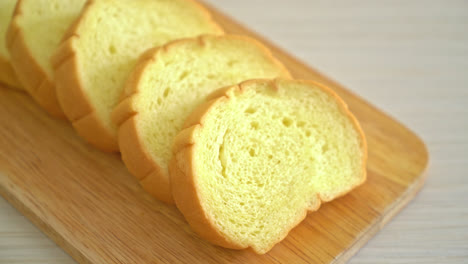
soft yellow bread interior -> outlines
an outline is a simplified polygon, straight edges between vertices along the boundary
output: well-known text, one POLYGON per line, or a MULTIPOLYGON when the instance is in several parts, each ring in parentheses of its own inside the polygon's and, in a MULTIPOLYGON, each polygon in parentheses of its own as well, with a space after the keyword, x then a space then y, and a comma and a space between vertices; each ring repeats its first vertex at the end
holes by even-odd
POLYGON ((184 0, 101 0, 94 2, 80 22, 77 29, 79 37, 75 39, 73 44, 75 48, 84 91, 87 95, 103 124, 112 134, 116 135, 116 128, 111 119, 111 111, 118 102, 126 80, 136 63, 138 57, 149 48, 162 45, 171 40, 208 33, 217 34, 223 32, 211 19, 207 12, 192 1, 184 0))
POLYGON ((257 253, 264 253, 285 236, 289 230, 304 217, 306 209, 315 210, 320 204, 320 200, 329 201, 355 187, 365 179, 363 168, 364 164, 363 139, 354 122, 334 97, 316 86, 295 81, 277 81, 278 92, 274 90, 275 85, 269 82, 247 83, 243 86, 244 92, 232 89, 228 99, 210 109, 203 117, 203 123, 195 134, 194 159, 194 181, 205 212, 220 232, 230 240, 243 247, 252 247, 257 253))
POLYGON ((204 36, 199 38, 176 42, 163 49, 159 49, 145 68, 138 84, 138 93, 134 95, 133 105, 137 113, 136 119, 138 130, 146 150, 161 167, 166 172, 172 154, 171 149, 174 138, 182 127, 185 120, 195 107, 205 100, 206 95, 221 87, 236 84, 247 79, 260 78, 289 77, 289 73, 279 62, 274 59, 268 50, 250 38, 230 35, 222 36, 204 36))
POLYGON ((52 65, 50 59, 57 47, 66 31, 71 24, 78 16, 86 0, 22 0, 21 11, 21 15, 17 21, 23 32, 26 43, 32 55, 47 75, 52 79, 53 73, 52 65))
POLYGON ((6 59, 9 59, 9 54, 6 47, 6 43, 5 38, 7 29, 11 19, 14 9, 17 0, 1 0, 0 3, 0 57, 2 57, 6 59))

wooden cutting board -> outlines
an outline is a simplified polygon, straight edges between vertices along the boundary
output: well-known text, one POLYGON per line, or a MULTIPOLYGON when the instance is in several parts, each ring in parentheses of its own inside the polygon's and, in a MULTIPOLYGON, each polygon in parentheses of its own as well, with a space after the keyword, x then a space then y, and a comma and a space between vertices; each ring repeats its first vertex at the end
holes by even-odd
POLYGON ((275 54, 290 70, 296 78, 319 80, 332 88, 346 101, 361 123, 367 136, 369 148, 368 179, 365 184, 349 194, 323 206, 319 211, 310 214, 284 241, 277 245, 267 255, 257 255, 247 250, 240 251, 224 249, 205 242, 194 234, 175 207, 158 202, 144 192, 133 177, 129 174, 117 154, 103 153, 84 143, 75 133, 67 122, 50 118, 25 94, 0 87, 0 193, 5 198, 80 263, 228 263, 341 263, 347 260, 412 199, 423 183, 428 154, 424 143, 414 134, 396 121, 331 80, 320 74, 219 12, 213 10, 215 18, 228 32, 250 35, 268 44, 275 54))

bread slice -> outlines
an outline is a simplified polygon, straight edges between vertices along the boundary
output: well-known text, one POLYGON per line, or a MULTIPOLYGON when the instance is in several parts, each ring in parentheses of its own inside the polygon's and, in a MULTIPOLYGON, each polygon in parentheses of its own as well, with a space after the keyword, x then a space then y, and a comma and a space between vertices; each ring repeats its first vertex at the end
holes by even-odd
POLYGON ((345 104, 333 91, 314 81, 278 80, 259 80, 249 81, 217 92, 213 99, 198 108, 186 122, 185 129, 177 135, 174 145, 174 158, 171 163, 171 173, 172 189, 176 204, 194 230, 202 237, 220 246, 236 249, 251 248, 257 253, 264 254, 286 236, 290 230, 305 218, 307 211, 316 211, 322 202, 330 201, 350 191, 365 181, 367 152, 365 138, 356 118, 352 115, 345 104))
POLYGON ((85 8, 82 15, 70 31, 54 57, 58 97, 67 117, 73 124, 79 135, 98 148, 105 151, 118 151, 117 136, 117 127, 111 122, 111 114, 112 110, 118 102, 126 80, 140 55, 148 49, 176 39, 197 36, 201 34, 221 34, 222 30, 211 18, 210 14, 197 3, 189 0, 102 0, 90 2, 85 8))
POLYGON ((15 0, 2 0, 0 3, 0 57, 0 82, 14 88, 22 89, 16 77, 12 67, 10 63, 10 56, 8 51, 6 47, 6 42, 5 40, 7 28, 9 24, 17 1, 15 0))
POLYGON ((7 44, 10 52, 12 64, 17 74, 18 78, 28 93, 50 114, 57 117, 65 117, 56 96, 52 65, 50 61, 51 56, 56 49, 67 29, 78 16, 86 0, 20 0, 16 8, 7 35, 7 44))
POLYGON ((208 94, 221 87, 235 84, 248 79, 259 78, 291 77, 286 69, 263 45, 248 37, 231 35, 215 36, 206 35, 196 38, 176 41, 162 47, 151 50, 144 54, 126 87, 122 101, 116 108, 113 116, 114 120, 119 126, 119 144, 123 159, 132 174, 140 180, 143 187, 154 196, 166 202, 173 202, 170 187, 168 165, 172 154, 171 147, 174 138, 181 128, 186 118, 197 105, 201 103, 208 94))

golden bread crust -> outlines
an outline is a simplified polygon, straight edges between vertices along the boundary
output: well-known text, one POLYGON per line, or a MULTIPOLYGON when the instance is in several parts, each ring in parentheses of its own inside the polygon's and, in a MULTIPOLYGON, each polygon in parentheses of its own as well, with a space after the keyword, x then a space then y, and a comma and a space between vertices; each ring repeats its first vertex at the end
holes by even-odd
POLYGON ((175 40, 161 47, 151 49, 144 53, 140 58, 135 69, 132 73, 128 80, 121 98, 121 102, 117 105, 112 114, 113 121, 119 128, 118 137, 119 145, 123 160, 129 170, 136 178, 140 179, 143 187, 157 198, 166 202, 174 203, 171 193, 170 180, 169 173, 161 169, 161 165, 158 164, 150 154, 142 142, 136 118, 138 111, 133 105, 132 97, 139 92, 139 83, 142 75, 149 63, 157 59, 157 54, 168 50, 176 46, 196 39, 203 46, 207 37, 214 38, 227 38, 240 39, 251 42, 260 47, 273 63, 283 70, 282 76, 286 77, 290 77, 288 70, 276 59, 266 47, 255 40, 244 36, 234 35, 208 36, 203 35, 198 37, 175 40), (150 179, 154 177, 159 179, 150 179))
POLYGON ((169 176, 164 173, 160 167, 146 150, 139 135, 136 117, 138 113, 132 105, 132 95, 139 93, 138 84, 147 64, 151 62, 153 56, 161 47, 157 48, 153 48, 147 51, 140 56, 139 61, 128 79, 121 97, 121 101, 115 108, 112 114, 112 120, 118 127, 118 143, 122 159, 128 170, 139 180, 142 187, 150 194, 154 197, 169 204, 175 203, 169 188, 165 188, 170 185, 169 176), (165 177, 160 175, 166 175, 165 177))
MULTIPOLYGON (((9 55, 4 56, 0 53, 0 83, 4 84, 4 86, 20 90, 24 90, 16 76, 16 75, 12 66, 10 62, 9 55)), ((6 31, 4 36, 0 36, 2 39, 4 43, 1 43, 6 46, 5 40, 6 36, 6 31)), ((13 9, 11 10, 11 14, 15 13, 14 12, 14 8, 16 5, 16 3, 13 3, 13 9)), ((9 24, 10 21, 4 21, 9 24)))
MULTIPOLYGON (((229 100, 229 94, 234 91, 239 92, 243 92, 243 87, 253 82, 266 82, 275 87, 280 79, 274 80, 252 80, 244 82, 238 85, 221 89, 213 93, 210 101, 198 108, 199 111, 194 111, 185 124, 185 128, 176 137, 173 147, 173 159, 170 165, 170 173, 172 185, 172 191, 176 205, 195 232, 203 238, 217 245, 229 248, 236 249, 249 248, 259 254, 264 254, 272 248, 260 252, 255 250, 251 245, 247 246, 242 246, 235 241, 231 241, 224 235, 220 233, 214 222, 205 211, 202 199, 198 194, 197 175, 194 159, 195 154, 196 136, 199 130, 203 125, 204 116, 208 113, 213 106, 220 103, 224 100, 229 100)), ((367 143, 363 132, 357 120, 340 97, 333 91, 329 88, 321 84, 311 81, 300 80, 294 82, 299 82, 312 85, 321 89, 335 98, 338 103, 345 114, 350 117, 361 138, 361 150, 363 154, 361 180, 353 188, 361 184, 366 180, 367 143)), ((288 233, 306 217, 307 213, 318 210, 322 202, 326 202, 348 193, 344 192, 334 197, 322 197, 317 193, 317 203, 312 205, 308 208, 304 208, 303 213, 295 220, 291 226, 285 227, 278 240, 271 245, 276 244, 286 237, 288 233)))
POLYGON ((16 76, 27 92, 32 96, 34 100, 50 114, 56 117, 65 118, 64 114, 58 102, 55 90, 55 86, 53 81, 42 68, 32 54, 25 39, 23 29, 19 26, 18 21, 22 15, 22 5, 24 1, 19 0, 16 7, 6 35, 7 47, 10 53, 12 66, 16 73, 16 76))
POLYGON ((89 143, 103 151, 110 152, 119 152, 116 135, 106 128, 99 118, 94 107, 84 91, 77 60, 73 45, 73 40, 79 37, 75 33, 80 21, 87 13, 94 1, 90 0, 85 3, 83 10, 80 16, 71 26, 65 34, 62 42, 51 60, 55 73, 55 77, 57 96, 67 118, 73 125, 78 134, 89 143))
MULTIPOLYGON (((178 201, 186 201, 182 203, 177 203, 177 207, 181 212, 185 212, 185 218, 190 219, 189 223, 192 229, 201 237, 217 245, 234 249, 242 249, 243 247, 239 246, 234 242, 229 240, 214 227, 214 223, 212 221, 204 212, 201 201, 197 195, 192 195, 197 193, 196 186, 193 181, 194 178, 190 177, 184 177, 191 169, 194 164, 189 162, 182 167, 177 164, 177 160, 173 157, 169 165, 170 174, 175 176, 171 177, 174 181, 172 186, 176 186, 171 190, 177 202, 178 201)), ((180 150, 177 155, 183 156, 187 161, 191 161, 193 148, 189 147, 180 150)))
MULTIPOLYGON (((190 177, 195 170, 192 168, 195 166, 193 157, 194 153, 195 135, 198 129, 201 125, 204 114, 217 105, 228 99, 226 95, 218 98, 214 98, 200 105, 187 119, 183 129, 175 138, 173 147, 174 153, 169 165, 169 169, 171 180, 171 187, 173 196, 177 207, 181 211, 191 227, 200 237, 220 246, 233 249, 241 249, 245 248, 230 240, 217 229, 213 221, 204 211, 202 201, 198 195, 197 184, 195 183, 196 177, 190 177)), ((232 87, 228 87, 220 90, 225 90, 232 87)))
POLYGON ((8 86, 9 87, 20 90, 24 90, 17 79, 16 75, 9 60, 1 56, 0 57, 0 82, 8 86))
MULTIPOLYGON (((91 103, 83 89, 74 49, 72 45, 73 39, 79 37, 75 35, 71 35, 68 39, 64 40, 52 58, 52 62, 55 73, 55 78, 57 94, 58 99, 63 107, 66 116, 80 136, 88 142, 101 150, 108 152, 118 152, 119 148, 116 140, 116 136, 104 126, 97 115, 94 107, 91 103)), ((89 4, 84 7, 87 8, 89 4)))

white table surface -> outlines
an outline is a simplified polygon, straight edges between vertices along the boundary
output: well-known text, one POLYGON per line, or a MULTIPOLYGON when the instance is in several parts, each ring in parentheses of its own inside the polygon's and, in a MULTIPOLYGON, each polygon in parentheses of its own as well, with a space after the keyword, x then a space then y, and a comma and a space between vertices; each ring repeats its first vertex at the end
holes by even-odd
MULTIPOLYGON (((313 0, 208 0, 214 5, 268 38, 304 61, 330 76, 399 120, 421 136, 427 144, 430 152, 430 163, 427 182, 420 194, 352 259, 349 263, 468 263, 468 144, 468 1, 390 0, 343 0, 339 1, 313 0)), ((0 197, 0 263, 75 263, 71 258, 4 200, 0 197)))

